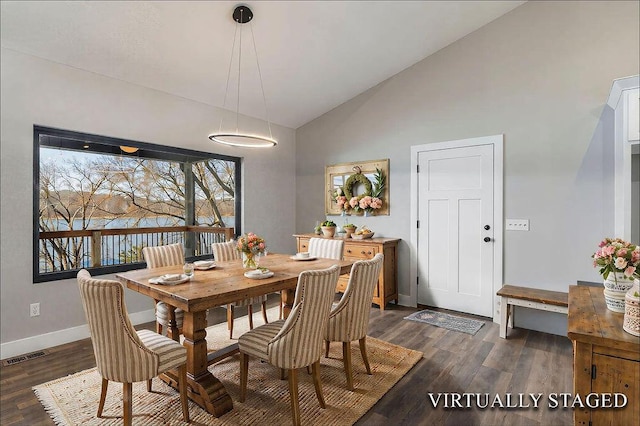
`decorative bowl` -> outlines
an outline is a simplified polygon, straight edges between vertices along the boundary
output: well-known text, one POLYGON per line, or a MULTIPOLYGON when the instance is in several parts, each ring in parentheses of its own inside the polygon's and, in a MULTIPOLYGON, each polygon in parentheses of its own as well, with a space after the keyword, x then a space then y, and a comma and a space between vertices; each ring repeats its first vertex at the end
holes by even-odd
POLYGON ((358 234, 351 234, 351 238, 353 239, 360 240, 372 238, 372 237, 374 234, 374 232, 369 232, 371 233, 362 234, 356 235, 358 234))

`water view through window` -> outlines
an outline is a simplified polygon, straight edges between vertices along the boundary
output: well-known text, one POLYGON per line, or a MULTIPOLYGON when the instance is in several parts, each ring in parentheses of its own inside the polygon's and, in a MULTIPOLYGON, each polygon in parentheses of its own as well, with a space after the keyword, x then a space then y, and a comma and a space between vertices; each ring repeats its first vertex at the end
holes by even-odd
POLYGON ((37 212, 34 216, 37 238, 37 268, 36 281, 44 281, 66 271, 76 271, 81 268, 92 268, 98 272, 114 272, 113 267, 143 263, 140 250, 146 246, 182 243, 188 256, 195 257, 210 254, 210 244, 237 232, 236 223, 239 208, 236 189, 239 177, 239 159, 128 141, 123 146, 121 140, 93 140, 71 134, 57 135, 53 131, 37 133, 38 145, 37 179, 38 187, 37 212))

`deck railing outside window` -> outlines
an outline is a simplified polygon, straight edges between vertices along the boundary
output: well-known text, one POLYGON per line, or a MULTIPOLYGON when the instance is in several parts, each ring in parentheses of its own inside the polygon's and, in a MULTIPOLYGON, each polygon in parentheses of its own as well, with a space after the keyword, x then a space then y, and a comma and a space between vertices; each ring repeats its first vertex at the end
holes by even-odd
POLYGON ((141 263, 144 262, 141 253, 142 247, 181 243, 185 245, 185 253, 187 257, 197 257, 211 254, 211 244, 215 242, 223 242, 232 239, 234 235, 234 228, 191 226, 176 226, 174 227, 135 228, 83 230, 40 232, 39 237, 40 248, 39 265, 40 273, 50 273, 95 267, 141 263))

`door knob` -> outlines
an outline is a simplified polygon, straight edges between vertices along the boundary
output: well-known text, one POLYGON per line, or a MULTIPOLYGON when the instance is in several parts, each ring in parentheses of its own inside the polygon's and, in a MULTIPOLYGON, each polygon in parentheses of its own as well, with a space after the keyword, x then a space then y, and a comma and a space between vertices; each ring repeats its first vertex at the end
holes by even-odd
POLYGON ((490 242, 491 240, 491 238, 489 237, 485 237, 484 240, 484 242, 490 242))
POLYGON ((485 225, 484 228, 485 230, 489 230, 492 228, 488 225, 485 225))

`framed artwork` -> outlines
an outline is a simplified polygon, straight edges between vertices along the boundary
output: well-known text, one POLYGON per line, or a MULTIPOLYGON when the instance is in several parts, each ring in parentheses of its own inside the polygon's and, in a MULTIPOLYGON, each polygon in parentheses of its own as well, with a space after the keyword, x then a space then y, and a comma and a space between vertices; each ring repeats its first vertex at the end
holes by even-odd
POLYGON ((389 159, 343 163, 325 166, 325 214, 330 215, 389 215, 389 159))

